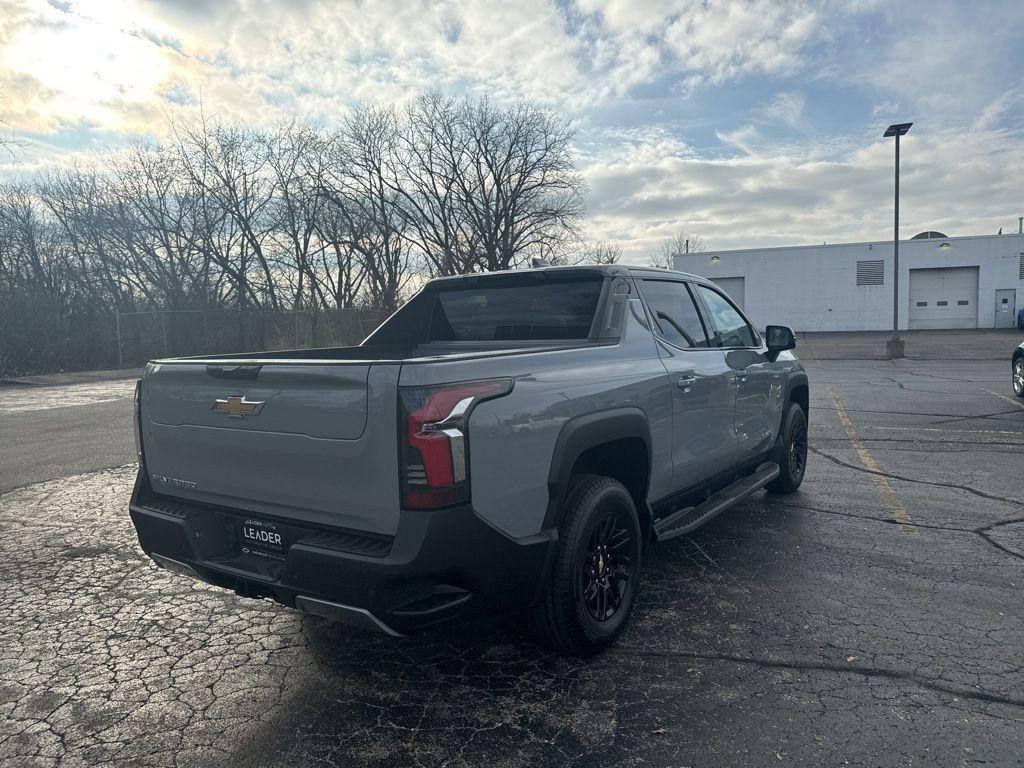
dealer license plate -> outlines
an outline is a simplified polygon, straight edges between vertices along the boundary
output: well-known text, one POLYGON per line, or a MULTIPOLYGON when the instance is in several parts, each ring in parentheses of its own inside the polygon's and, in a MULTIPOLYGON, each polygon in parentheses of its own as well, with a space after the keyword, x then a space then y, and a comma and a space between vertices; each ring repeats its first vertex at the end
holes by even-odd
POLYGON ((240 546, 242 553, 265 557, 273 559, 284 560, 287 550, 287 542, 283 533, 278 526, 271 522, 257 519, 245 519, 240 524, 240 546))

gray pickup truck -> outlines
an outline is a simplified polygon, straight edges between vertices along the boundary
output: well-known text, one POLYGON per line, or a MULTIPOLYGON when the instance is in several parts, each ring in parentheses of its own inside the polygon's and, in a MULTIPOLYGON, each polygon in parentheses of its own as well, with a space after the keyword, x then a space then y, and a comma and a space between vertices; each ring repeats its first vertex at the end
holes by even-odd
POLYGON ((763 337, 719 288, 703 278, 670 271, 619 266, 545 268, 433 280, 359 346, 153 361, 136 389, 136 426, 139 472, 129 509, 144 551, 162 567, 253 597, 271 598, 310 613, 400 636, 449 620, 500 611, 524 616, 540 639, 566 653, 589 656, 609 646, 624 629, 637 594, 642 559, 648 544, 685 534, 762 487, 781 493, 794 491, 803 479, 807 455, 808 382, 790 328, 769 325, 763 337))

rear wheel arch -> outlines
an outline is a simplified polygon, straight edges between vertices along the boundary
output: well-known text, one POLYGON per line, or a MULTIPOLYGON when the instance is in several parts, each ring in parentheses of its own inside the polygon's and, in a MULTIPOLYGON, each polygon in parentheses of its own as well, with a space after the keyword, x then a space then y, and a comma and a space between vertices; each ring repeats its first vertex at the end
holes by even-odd
POLYGON ((649 426, 644 412, 637 408, 623 408, 577 416, 565 423, 560 431, 554 448, 548 482, 549 500, 544 523, 545 530, 560 525, 565 498, 571 486, 573 477, 586 474, 610 477, 622 483, 630 493, 636 506, 642 533, 646 536, 650 529, 651 517, 646 498, 650 480, 651 439, 649 426))

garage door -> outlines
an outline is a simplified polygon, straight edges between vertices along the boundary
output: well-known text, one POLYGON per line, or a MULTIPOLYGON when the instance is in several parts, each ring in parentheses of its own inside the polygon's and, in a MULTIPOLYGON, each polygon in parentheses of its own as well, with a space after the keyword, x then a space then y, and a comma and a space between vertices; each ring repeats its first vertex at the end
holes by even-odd
POLYGON ((976 328, 978 324, 978 267, 953 268, 910 269, 910 289, 909 328, 914 329, 976 328))
POLYGON ((722 278, 713 278, 712 281, 722 288, 742 311, 744 308, 744 277, 724 277, 722 278))

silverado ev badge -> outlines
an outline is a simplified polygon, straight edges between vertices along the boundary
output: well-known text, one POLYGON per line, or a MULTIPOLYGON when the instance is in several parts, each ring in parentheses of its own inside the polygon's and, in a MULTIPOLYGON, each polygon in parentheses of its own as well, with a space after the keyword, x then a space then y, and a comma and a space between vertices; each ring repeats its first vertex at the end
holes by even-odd
POLYGON ((224 399, 217 399, 212 409, 215 412, 227 413, 229 417, 236 418, 243 418, 246 416, 257 416, 265 403, 265 401, 248 401, 245 395, 239 396, 235 395, 224 399))

